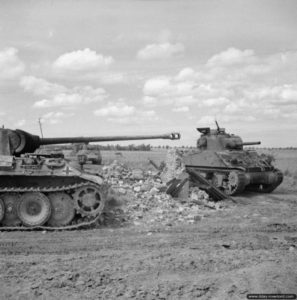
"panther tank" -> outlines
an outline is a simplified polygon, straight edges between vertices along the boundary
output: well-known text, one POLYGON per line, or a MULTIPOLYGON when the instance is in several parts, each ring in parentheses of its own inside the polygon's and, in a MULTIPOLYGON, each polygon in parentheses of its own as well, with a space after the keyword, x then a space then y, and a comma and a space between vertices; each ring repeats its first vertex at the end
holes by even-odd
POLYGON ((19 130, 13 130, 1 128, 0 133, 0 230, 10 230, 38 228, 45 229, 68 229, 91 225, 99 219, 104 207, 109 188, 104 178, 87 172, 83 167, 87 159, 85 154, 78 155, 78 164, 74 166, 59 155, 34 152, 43 145, 113 141, 155 139, 169 139, 173 140, 181 138, 179 133, 175 133, 160 135, 128 136, 86 137, 44 138, 19 130))
POLYGON ((244 146, 258 145, 261 142, 245 142, 237 135, 226 133, 225 129, 221 128, 217 125, 217 129, 211 129, 207 127, 203 128, 197 128, 201 135, 197 142, 197 149, 192 153, 187 155, 184 159, 185 165, 189 172, 193 170, 197 172, 209 181, 208 182, 228 195, 234 195, 239 194, 246 190, 263 193, 270 193, 280 185, 283 179, 283 175, 280 170, 276 169, 272 164, 272 157, 263 154, 259 155, 255 150, 251 150, 244 149, 244 146))

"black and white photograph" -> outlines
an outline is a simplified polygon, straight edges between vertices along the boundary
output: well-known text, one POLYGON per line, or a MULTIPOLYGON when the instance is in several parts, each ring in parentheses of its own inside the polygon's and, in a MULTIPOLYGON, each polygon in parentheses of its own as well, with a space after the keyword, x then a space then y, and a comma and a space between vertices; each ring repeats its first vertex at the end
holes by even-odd
POLYGON ((182 300, 297 299, 297 0, 0 0, 0 300, 115 300, 119 299, 182 300))

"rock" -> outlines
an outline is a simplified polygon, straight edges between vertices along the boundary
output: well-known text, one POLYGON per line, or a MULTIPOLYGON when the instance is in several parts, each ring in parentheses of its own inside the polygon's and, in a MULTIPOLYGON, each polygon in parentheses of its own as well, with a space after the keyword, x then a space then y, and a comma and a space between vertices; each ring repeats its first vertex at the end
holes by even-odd
POLYGON ((132 170, 131 179, 137 180, 141 180, 144 179, 144 174, 143 170, 139 169, 134 169, 132 170))
POLYGON ((199 215, 195 215, 193 219, 194 219, 195 222, 201 221, 202 219, 203 218, 199 215))
POLYGON ((135 186, 134 188, 133 186, 133 191, 138 192, 142 191, 141 190, 141 187, 139 186, 135 186))
POLYGON ((119 193, 124 195, 127 194, 127 190, 124 188, 119 188, 118 191, 119 193))
POLYGON ((154 195, 158 193, 159 191, 159 189, 155 187, 154 187, 148 192, 152 195, 154 195))
POLYGON ((150 182, 146 182, 142 184, 141 187, 141 191, 143 192, 150 191, 148 190, 152 189, 153 185, 154 184, 150 182))
POLYGON ((177 211, 180 213, 182 213, 185 209, 186 208, 179 206, 181 207, 178 207, 177 211))

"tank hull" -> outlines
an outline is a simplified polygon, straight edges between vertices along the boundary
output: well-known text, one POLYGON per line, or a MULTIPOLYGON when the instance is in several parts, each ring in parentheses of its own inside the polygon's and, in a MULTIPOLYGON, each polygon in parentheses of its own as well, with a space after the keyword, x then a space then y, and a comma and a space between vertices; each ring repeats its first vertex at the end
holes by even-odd
POLYGON ((193 168, 204 176, 209 182, 228 194, 233 195, 239 194, 247 190, 257 192, 270 193, 280 185, 283 179, 282 173, 268 162, 266 157, 258 155, 255 151, 249 151, 245 150, 239 151, 222 151, 218 152, 205 150, 207 151, 199 151, 184 158, 185 165, 189 168, 193 168))
POLYGON ((0 220, 0 230, 22 230, 35 228, 50 229, 72 229, 90 225, 98 221, 103 211, 108 191, 108 187, 102 178, 98 176, 92 175, 68 165, 63 159, 55 158, 28 157, 24 158, 12 158, 10 165, 8 161, 0 163, 0 202, 3 214, 0 220))

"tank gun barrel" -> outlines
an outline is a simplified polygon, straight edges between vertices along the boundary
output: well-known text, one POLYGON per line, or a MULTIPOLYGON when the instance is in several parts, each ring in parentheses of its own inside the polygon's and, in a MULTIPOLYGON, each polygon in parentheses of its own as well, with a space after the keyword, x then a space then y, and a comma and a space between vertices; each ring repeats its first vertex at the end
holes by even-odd
POLYGON ((123 136, 106 136, 100 137, 102 136, 96 137, 72 137, 50 138, 40 138, 40 145, 60 144, 75 143, 101 142, 122 141, 135 140, 158 139, 166 139, 175 140, 180 139, 180 134, 178 133, 168 133, 170 134, 155 135, 123 136))
POLYGON ((242 145, 244 146, 259 145, 261 144, 261 141, 255 141, 253 142, 243 142, 242 145))
POLYGON ((96 137, 73 137, 51 138, 42 138, 37 135, 34 135, 19 129, 13 130, 0 128, 0 155, 20 155, 26 153, 31 153, 43 145, 65 144, 72 143, 84 143, 95 142, 118 141, 134 140, 157 139, 166 139, 175 140, 180 139, 180 133, 173 133, 157 135, 147 135, 125 136, 108 136, 104 137, 100 136, 96 137))

